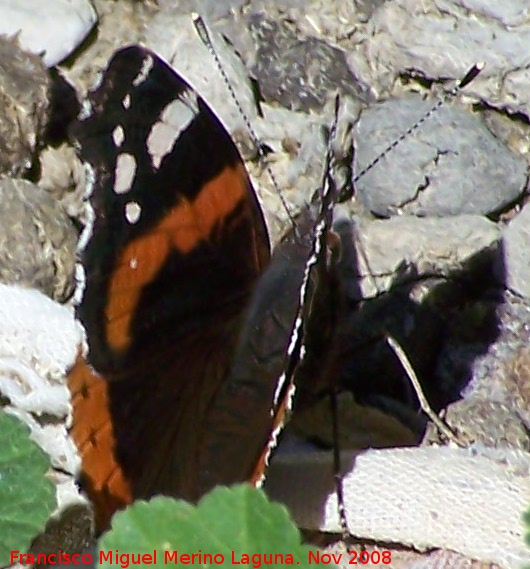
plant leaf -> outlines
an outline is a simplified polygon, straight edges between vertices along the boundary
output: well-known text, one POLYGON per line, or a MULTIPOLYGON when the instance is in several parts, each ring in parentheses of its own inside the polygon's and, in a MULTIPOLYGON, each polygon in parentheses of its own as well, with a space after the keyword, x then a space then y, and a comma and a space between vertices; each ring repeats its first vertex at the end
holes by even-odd
POLYGON ((44 529, 46 523, 56 504, 54 486, 45 476, 50 466, 48 456, 29 437, 29 428, 18 419, 5 413, 0 408, 0 566, 10 565, 10 551, 26 552, 33 538, 44 529))
POLYGON ((99 545, 106 558, 100 558, 103 567, 115 566, 116 558, 107 557, 117 551, 121 554, 156 554, 156 565, 167 567, 175 563, 178 554, 178 564, 185 563, 184 554, 202 554, 189 562, 198 567, 212 564, 205 554, 218 555, 212 562, 217 566, 232 566, 238 562, 244 567, 264 565, 263 555, 273 555, 272 564, 279 566, 294 564, 301 568, 309 567, 310 547, 301 544, 299 531, 290 519, 285 507, 269 501, 263 492, 248 485, 238 485, 231 488, 218 487, 207 495, 195 507, 184 501, 163 497, 156 497, 148 502, 139 501, 113 518, 111 531, 104 535, 99 545), (250 555, 247 565, 244 554, 250 555), (282 554, 283 557, 274 558, 274 554, 282 554))

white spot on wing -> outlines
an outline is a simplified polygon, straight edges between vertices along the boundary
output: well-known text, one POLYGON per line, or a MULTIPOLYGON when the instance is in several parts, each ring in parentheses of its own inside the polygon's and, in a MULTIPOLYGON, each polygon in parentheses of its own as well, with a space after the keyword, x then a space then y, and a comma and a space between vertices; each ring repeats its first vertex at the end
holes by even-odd
POLYGON ((159 168, 162 160, 171 150, 179 134, 174 128, 161 122, 156 122, 151 129, 147 139, 147 148, 150 155, 152 163, 155 169, 159 168))
POLYGON ((119 125, 114 128, 112 135, 113 139, 113 140, 116 146, 116 147, 120 147, 123 143, 125 136, 123 126, 119 125))
MULTIPOLYGON (((139 203, 134 201, 129 201, 125 206, 125 215, 126 219, 129 224, 135 224, 139 221, 141 214, 142 209, 139 203)), ((131 263, 134 264, 134 259, 131 263)), ((134 268, 131 264, 131 268, 134 268)), ((136 262, 137 265, 137 259, 136 262)))
POLYGON ((149 55, 147 55, 142 62, 141 68, 137 76, 132 80, 132 85, 136 87, 142 84, 147 78, 153 66, 154 62, 153 57, 149 55))
POLYGON ((162 160, 172 149, 176 141, 184 130, 186 129, 199 112, 198 107, 197 95, 193 90, 189 89, 182 93, 180 97, 169 103, 161 112, 159 120, 153 125, 147 139, 147 145, 148 151, 151 156, 153 166, 158 169, 162 160))
POLYGON ((124 109, 128 110, 130 107, 131 102, 131 98, 130 94, 126 94, 124 98, 122 100, 122 105, 124 109))
POLYGON ((128 192, 132 186, 136 172, 136 161, 133 155, 126 153, 121 153, 117 158, 115 173, 114 192, 118 194, 123 194, 128 192))
POLYGON ((182 92, 179 97, 168 104, 162 111, 160 115, 160 120, 171 125, 177 129, 182 130, 186 128, 191 121, 199 112, 197 93, 190 88, 182 92))

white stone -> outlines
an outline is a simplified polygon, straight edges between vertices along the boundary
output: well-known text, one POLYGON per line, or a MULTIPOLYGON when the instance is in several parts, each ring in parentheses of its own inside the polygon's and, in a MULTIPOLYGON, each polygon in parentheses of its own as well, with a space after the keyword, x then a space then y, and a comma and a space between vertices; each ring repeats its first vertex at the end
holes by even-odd
MULTIPOLYGON (((395 543, 411 546, 420 551, 436 548, 448 549, 485 563, 495 563, 505 569, 516 569, 530 561, 530 551, 524 546, 522 515, 527 508, 530 491, 530 453, 508 449, 424 447, 416 448, 371 449, 357 453, 342 453, 344 500, 349 530, 352 535, 385 543, 395 543)), ((304 528, 337 533, 341 532, 333 478, 332 453, 293 453, 275 456, 268 471, 265 489, 270 498, 286 505, 297 524, 304 528)))
POLYGON ((97 21, 97 15, 89 0, 49 0, 45 3, 40 0, 1 0, 0 5, 0 34, 11 36, 17 34, 22 48, 30 52, 43 55, 44 64, 50 67, 64 60, 84 39, 97 21))

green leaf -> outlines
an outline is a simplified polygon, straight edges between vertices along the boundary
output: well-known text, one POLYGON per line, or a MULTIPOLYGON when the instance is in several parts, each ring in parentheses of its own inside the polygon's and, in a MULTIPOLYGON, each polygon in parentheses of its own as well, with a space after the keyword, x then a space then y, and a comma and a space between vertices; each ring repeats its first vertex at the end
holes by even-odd
POLYGON ((44 477, 50 466, 48 457, 29 437, 29 429, 22 422, 0 410, 0 566, 10 564, 10 551, 26 552, 33 538, 44 529, 46 523, 55 506, 55 489, 53 484, 44 477))
MULTIPOLYGON (((272 555, 272 564, 276 566, 296 565, 301 568, 309 567, 310 548, 301 544, 298 530, 291 520, 285 507, 268 501, 264 493, 248 485, 239 485, 231 488, 219 487, 204 497, 196 507, 185 502, 163 497, 156 497, 148 502, 139 501, 113 518, 111 531, 104 535, 100 542, 100 561, 103 567, 116 567, 116 563, 124 565, 129 560, 132 564, 133 558, 115 559, 116 550, 120 555, 141 554, 151 555, 152 563, 156 551, 156 565, 167 568, 178 560, 178 564, 185 564, 187 560, 195 567, 210 565, 225 567, 240 564, 241 568, 265 566, 263 555, 272 555), (181 557, 186 554, 201 554, 193 559, 181 557), (213 560, 207 558, 206 554, 217 555, 213 560)), ((147 564, 144 558, 141 564, 147 564)))

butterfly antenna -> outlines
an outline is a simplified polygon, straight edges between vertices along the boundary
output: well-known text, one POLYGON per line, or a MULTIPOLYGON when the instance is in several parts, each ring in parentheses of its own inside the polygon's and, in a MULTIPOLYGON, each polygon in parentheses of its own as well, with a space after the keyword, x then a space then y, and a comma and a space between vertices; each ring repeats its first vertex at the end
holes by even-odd
POLYGON ((285 199, 275 176, 266 160, 266 156, 258 136, 254 129, 248 116, 244 110, 237 96, 220 58, 215 48, 207 27, 203 19, 199 14, 194 12, 192 16, 193 23, 199 37, 203 43, 208 49, 214 60, 223 80, 234 103, 245 124, 246 128, 250 135, 253 142, 257 149, 258 155, 270 178, 274 188, 289 219, 293 226, 297 226, 295 220, 285 199))
POLYGON ((375 166, 391 151, 413 132, 417 129, 441 107, 444 103, 453 98, 464 88, 475 79, 484 68, 484 62, 478 62, 470 68, 463 78, 457 81, 454 87, 449 91, 438 101, 421 117, 404 132, 393 141, 364 168, 355 176, 353 181, 354 185, 358 181, 375 166))

